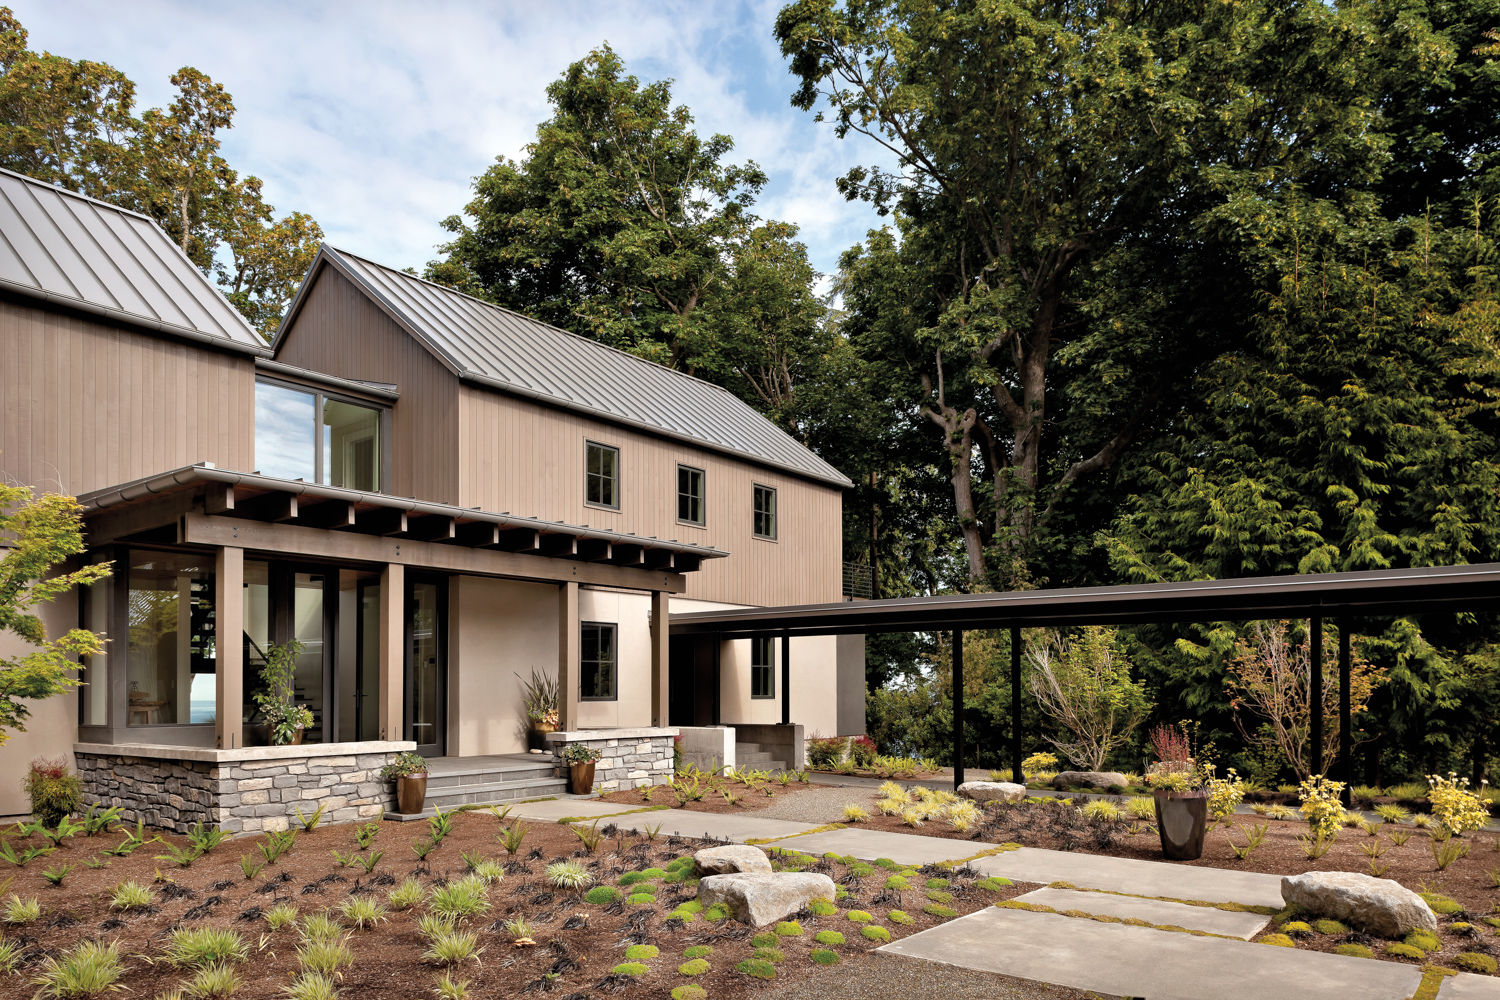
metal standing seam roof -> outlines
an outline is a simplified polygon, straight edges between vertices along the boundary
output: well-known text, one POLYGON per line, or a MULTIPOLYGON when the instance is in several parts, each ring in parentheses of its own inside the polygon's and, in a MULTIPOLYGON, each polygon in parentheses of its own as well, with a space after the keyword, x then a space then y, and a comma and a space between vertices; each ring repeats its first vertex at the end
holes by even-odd
POLYGON ((217 289, 153 220, 140 214, 11 171, 0 169, 0 288, 163 333, 268 357, 270 348, 217 289))
POLYGON ((325 262, 360 286, 395 319, 425 344, 460 377, 501 391, 518 394, 746 458, 802 476, 844 488, 853 484, 843 475, 727 390, 454 290, 375 263, 324 244, 273 344, 278 348, 299 309, 303 295, 325 262))

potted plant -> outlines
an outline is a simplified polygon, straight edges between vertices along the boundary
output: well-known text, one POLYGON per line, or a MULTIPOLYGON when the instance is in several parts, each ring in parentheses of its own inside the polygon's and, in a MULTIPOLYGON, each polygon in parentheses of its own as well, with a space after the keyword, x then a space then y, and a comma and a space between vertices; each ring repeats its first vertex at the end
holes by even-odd
POLYGON ((528 724, 528 749, 533 750, 547 750, 546 734, 556 731, 558 724, 558 684, 555 677, 538 673, 534 668, 529 682, 523 681, 523 698, 528 724))
POLYGON ((419 814, 425 807, 425 798, 428 776, 428 766, 424 757, 410 751, 403 751, 393 761, 381 769, 381 777, 387 780, 394 779, 396 784, 398 811, 403 814, 419 814))
POLYGON ((266 661, 259 674, 266 690, 255 693, 254 698, 261 711, 265 722, 268 740, 271 745, 298 745, 302 743, 305 730, 315 721, 309 708, 295 703, 295 684, 296 662, 306 646, 299 640, 294 638, 284 644, 268 643, 266 650, 266 661))
POLYGON ((1150 738, 1158 759, 1143 777, 1153 793, 1157 826, 1164 857, 1176 860, 1195 860, 1201 857, 1207 824, 1208 794, 1191 753, 1187 735, 1175 727, 1159 726, 1152 731, 1150 738))
POLYGON ((602 755, 601 751, 589 747, 582 743, 569 743, 563 751, 563 757, 570 769, 570 789, 573 794, 589 794, 592 790, 594 781, 595 765, 602 755))

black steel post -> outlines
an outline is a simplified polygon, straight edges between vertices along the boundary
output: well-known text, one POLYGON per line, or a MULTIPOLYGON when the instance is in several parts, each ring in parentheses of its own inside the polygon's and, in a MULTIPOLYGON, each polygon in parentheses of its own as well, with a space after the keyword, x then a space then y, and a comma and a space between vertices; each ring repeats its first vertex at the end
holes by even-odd
POLYGON ((1351 629, 1349 620, 1345 618, 1340 622, 1339 667, 1340 690, 1339 695, 1339 779, 1344 782, 1342 801, 1346 807, 1352 806, 1352 787, 1353 765, 1352 759, 1351 678, 1351 629))
POLYGON ((1323 742, 1323 716, 1322 712, 1323 696, 1322 657, 1323 631, 1321 618, 1311 618, 1309 625, 1310 669, 1308 687, 1308 696, 1310 712, 1310 747, 1308 755, 1309 773, 1320 776, 1323 772, 1322 752, 1323 742))
POLYGON ((789 631, 783 631, 781 638, 781 725, 790 725, 791 721, 790 704, 790 641, 789 631))
POLYGON ((1024 784, 1022 769, 1021 711, 1021 629, 1013 626, 1010 630, 1011 656, 1011 742, 1012 782, 1024 784))
POLYGON ((723 637, 716 633, 709 636, 712 644, 712 674, 713 682, 712 725, 716 727, 721 725, 721 656, 723 637))
POLYGON ((964 760, 965 750, 963 721, 964 709, 963 652, 963 631, 955 630, 952 637, 953 642, 952 655, 952 693, 954 724, 954 785, 956 790, 964 781, 964 760))

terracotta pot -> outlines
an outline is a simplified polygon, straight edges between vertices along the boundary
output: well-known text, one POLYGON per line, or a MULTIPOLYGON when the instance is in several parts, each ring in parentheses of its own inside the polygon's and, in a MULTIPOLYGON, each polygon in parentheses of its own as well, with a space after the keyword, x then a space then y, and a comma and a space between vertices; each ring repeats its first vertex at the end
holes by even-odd
POLYGON ((569 764, 570 772, 570 789, 573 794, 590 794, 593 787, 596 761, 569 764))
POLYGON ((1196 860, 1202 855, 1207 819, 1207 794, 1205 790, 1182 791, 1157 790, 1153 792, 1156 818, 1163 855, 1172 860, 1196 860))
POLYGON ((423 773, 397 777, 397 803, 398 811, 403 814, 417 814, 422 812, 425 807, 425 797, 427 786, 428 774, 423 773))

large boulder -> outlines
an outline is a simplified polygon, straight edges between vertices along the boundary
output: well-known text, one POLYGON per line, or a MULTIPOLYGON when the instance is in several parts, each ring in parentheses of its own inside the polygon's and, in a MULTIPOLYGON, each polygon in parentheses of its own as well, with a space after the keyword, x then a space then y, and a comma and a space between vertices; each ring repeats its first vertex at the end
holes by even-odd
POLYGON ((1281 885, 1282 897, 1287 904, 1296 904, 1315 914, 1336 919, 1382 937, 1394 938, 1403 936, 1415 929, 1435 931, 1438 925, 1436 915, 1418 894, 1393 881, 1358 873, 1333 871, 1282 877, 1281 885))
POLYGON ((1084 771, 1063 771, 1056 774, 1052 780, 1053 787, 1060 789, 1083 786, 1102 790, 1114 786, 1126 787, 1127 783, 1125 776, 1118 772, 1084 771))
POLYGON ((757 927, 781 920, 799 911, 817 899, 834 900, 836 892, 832 879, 826 875, 803 872, 747 873, 715 875, 704 878, 699 885, 698 901, 706 908, 723 902, 735 920, 757 927))
POLYGON ((747 845, 728 845, 700 850, 694 854, 696 873, 700 877, 704 876, 740 873, 771 873, 773 869, 767 854, 758 847, 747 845))
POLYGON ((958 795, 979 802, 999 801, 1010 803, 1023 801, 1026 796, 1026 789, 1024 785, 1007 782, 969 781, 961 784, 957 790, 958 795))

